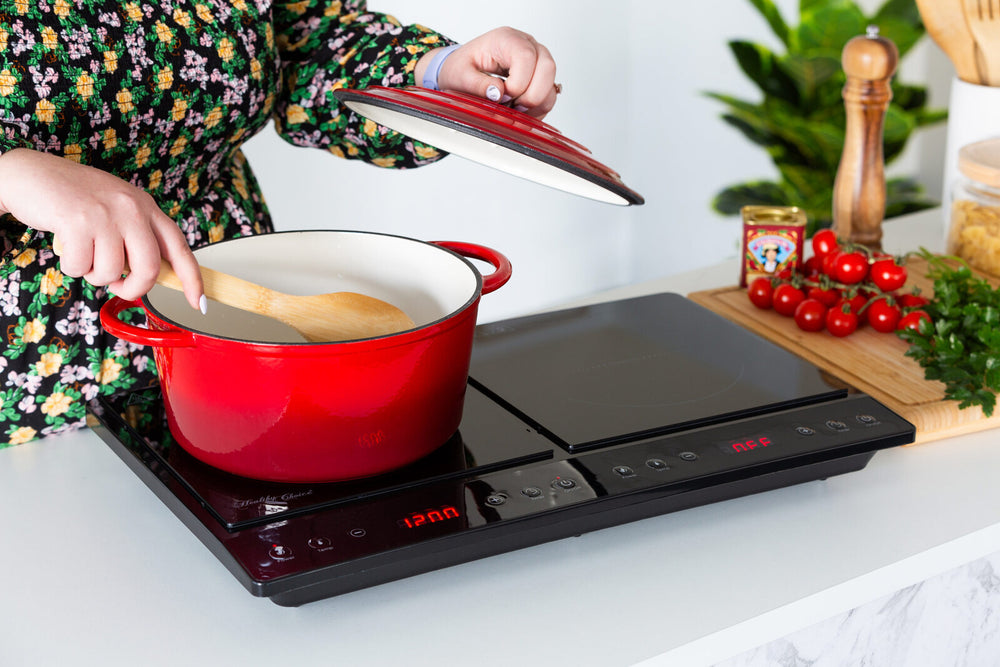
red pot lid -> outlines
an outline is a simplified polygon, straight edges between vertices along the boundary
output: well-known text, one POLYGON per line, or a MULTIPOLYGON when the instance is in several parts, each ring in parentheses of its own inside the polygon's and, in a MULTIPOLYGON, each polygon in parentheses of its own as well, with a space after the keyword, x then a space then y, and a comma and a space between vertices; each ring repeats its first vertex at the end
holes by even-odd
POLYGON ((585 197, 618 205, 642 205, 643 197, 626 186, 617 173, 594 159, 587 148, 567 138, 555 128, 526 114, 488 100, 463 93, 431 90, 414 86, 399 88, 375 86, 363 89, 340 89, 333 92, 337 98, 349 108, 375 122, 439 149, 532 181, 585 197))

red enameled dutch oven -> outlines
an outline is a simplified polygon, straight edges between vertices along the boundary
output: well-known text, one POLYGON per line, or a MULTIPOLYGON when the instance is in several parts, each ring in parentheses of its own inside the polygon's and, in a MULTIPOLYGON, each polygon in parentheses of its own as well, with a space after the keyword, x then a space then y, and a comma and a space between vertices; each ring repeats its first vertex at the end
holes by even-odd
POLYGON ((356 231, 300 231, 268 234, 220 242, 194 252, 201 264, 294 295, 353 290, 388 301, 404 310, 417 324, 414 329, 383 337, 328 343, 309 343, 280 322, 211 302, 206 316, 192 309, 178 292, 156 285, 140 302, 112 298, 99 313, 105 329, 126 341, 153 347, 171 432, 186 451, 207 464, 245 477, 284 482, 336 481, 376 475, 412 463, 445 443, 460 423, 480 296, 500 288, 511 276, 510 263, 502 254, 480 245, 450 242, 429 243, 399 236, 356 231), (149 328, 141 328, 120 320, 122 310, 139 306, 145 310, 149 328), (489 262, 496 270, 484 278, 467 258, 489 262))

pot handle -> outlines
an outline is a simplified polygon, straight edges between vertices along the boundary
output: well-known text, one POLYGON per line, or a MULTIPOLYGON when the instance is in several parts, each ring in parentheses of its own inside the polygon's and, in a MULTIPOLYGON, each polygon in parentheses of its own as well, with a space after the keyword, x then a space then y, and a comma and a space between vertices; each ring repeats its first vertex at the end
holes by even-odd
POLYGON ((141 302, 137 300, 126 300, 118 297, 114 297, 103 305, 100 311, 100 320, 103 328, 114 336, 135 344, 165 347, 189 347, 195 344, 193 333, 178 330, 172 331, 160 331, 139 327, 123 322, 119 317, 120 313, 128 308, 141 307, 141 302))
POLYGON ((444 241, 436 241, 432 244, 451 250, 464 257, 481 260, 491 264, 495 268, 494 272, 483 277, 482 294, 488 294, 500 288, 510 279, 512 272, 512 266, 508 258, 497 251, 487 247, 471 243, 444 241))

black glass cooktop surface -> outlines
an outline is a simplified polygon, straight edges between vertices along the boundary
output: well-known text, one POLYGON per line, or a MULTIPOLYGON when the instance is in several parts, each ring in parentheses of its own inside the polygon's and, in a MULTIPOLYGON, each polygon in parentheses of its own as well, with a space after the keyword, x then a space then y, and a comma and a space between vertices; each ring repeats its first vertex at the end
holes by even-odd
POLYGON ((676 294, 659 294, 480 325, 476 332, 463 418, 457 433, 427 457, 404 468, 369 479, 321 484, 274 483, 242 478, 207 466, 186 453, 170 434, 158 386, 94 400, 89 407, 99 423, 94 430, 250 591, 282 605, 296 605, 465 561, 710 502, 860 470, 877 450, 914 441, 914 427, 873 399, 828 381, 814 366, 676 294))
POLYGON ((778 407, 809 404, 846 393, 845 389, 831 386, 816 367, 678 295, 663 294, 481 325, 476 337, 473 367, 470 373, 472 383, 512 409, 572 452, 660 433, 665 433, 765 412, 778 407))
POLYGON ((227 528, 239 528, 455 476, 464 476, 553 457, 554 445, 575 452, 844 395, 847 390, 830 386, 813 366, 676 295, 666 294, 481 325, 476 334, 470 384, 459 431, 431 455, 405 468, 373 478, 326 484, 290 484, 253 480, 219 471, 195 459, 176 444, 169 430, 159 388, 120 395, 106 402, 108 409, 127 415, 134 429, 120 433, 144 447, 227 528))
POLYGON ((98 417, 116 413, 126 416, 124 423, 119 422, 116 435, 123 443, 146 456, 150 465, 168 472, 165 479, 197 497, 201 504, 227 529, 237 529, 286 519, 290 517, 438 481, 520 464, 551 457, 551 443, 472 388, 468 392, 465 406, 466 424, 442 446, 423 459, 401 469, 372 478, 336 483, 293 484, 250 479, 221 471, 201 462, 183 450, 170 433, 162 396, 157 386, 141 391, 105 399, 98 417))

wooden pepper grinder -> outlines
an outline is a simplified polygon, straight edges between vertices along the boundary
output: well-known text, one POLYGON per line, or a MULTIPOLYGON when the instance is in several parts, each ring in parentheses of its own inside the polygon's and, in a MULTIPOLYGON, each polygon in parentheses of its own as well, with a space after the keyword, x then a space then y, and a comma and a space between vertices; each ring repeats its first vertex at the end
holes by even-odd
POLYGON ((890 82, 898 64, 899 54, 894 42, 879 36, 878 27, 869 26, 865 36, 854 37, 844 46, 842 63, 847 79, 843 92, 846 114, 845 143, 834 186, 833 197, 833 228, 838 238, 880 250, 882 234, 881 224, 885 213, 886 190, 884 168, 883 133, 885 114, 892 97, 890 82))

